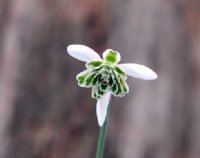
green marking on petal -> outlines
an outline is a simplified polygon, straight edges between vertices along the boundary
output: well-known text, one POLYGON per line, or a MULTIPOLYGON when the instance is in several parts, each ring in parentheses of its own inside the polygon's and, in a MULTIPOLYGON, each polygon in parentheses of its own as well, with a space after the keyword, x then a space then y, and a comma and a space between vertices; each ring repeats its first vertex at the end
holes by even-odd
POLYGON ((120 83, 120 76, 119 78, 118 73, 114 73, 116 71, 113 71, 113 75, 114 79, 113 78, 114 82, 114 83, 111 89, 112 89, 112 94, 115 96, 122 96, 124 92, 123 93, 123 89, 120 83))
POLYGON ((114 84, 113 80, 111 78, 108 84, 108 87, 112 87, 114 84))
POLYGON ((117 78, 116 80, 116 87, 117 85, 116 89, 118 90, 114 91, 113 91, 116 96, 120 95, 121 91, 122 93, 122 89, 120 83, 121 82, 118 82, 117 78))
POLYGON ((79 73, 76 77, 77 80, 83 80, 89 73, 89 71, 87 70, 84 71, 79 73))
POLYGON ((95 87, 93 87, 92 90, 92 98, 96 99, 96 92, 97 88, 95 87))
POLYGON ((97 99, 98 99, 102 96, 100 95, 99 95, 98 91, 98 87, 93 87, 92 90, 92 98, 97 99))
POLYGON ((87 75, 84 81, 86 86, 89 87, 93 86, 92 85, 92 82, 95 75, 94 73, 89 73, 91 74, 87 75))
POLYGON ((125 93, 123 86, 120 81, 120 78, 118 81, 118 93, 117 91, 118 96, 122 97, 123 95, 124 97, 125 93))
POLYGON ((86 66, 89 70, 89 68, 95 69, 100 67, 103 63, 102 61, 92 61, 88 63, 87 62, 86 66))
POLYGON ((101 91, 99 87, 93 87, 92 90, 92 98, 97 99, 101 98, 105 93, 105 91, 101 91))
POLYGON ((101 96, 100 97, 104 95, 105 91, 101 91, 100 86, 97 91, 97 96, 101 96))
POLYGON ((121 78, 120 77, 120 82, 122 86, 125 93, 128 93, 129 92, 129 88, 126 82, 127 81, 125 81, 121 78))
POLYGON ((92 85, 95 86, 98 82, 98 80, 100 76, 96 74, 93 78, 92 81, 92 85))
POLYGON ((118 52, 111 50, 106 50, 103 55, 104 61, 110 64, 117 64, 120 60, 120 54, 118 52))
POLYGON ((120 68, 117 66, 114 67, 114 68, 117 73, 122 77, 126 79, 127 77, 126 73, 120 68))
POLYGON ((115 84, 111 87, 113 93, 116 94, 118 90, 118 86, 119 85, 115 84))
POLYGON ((100 84, 99 87, 101 91, 105 92, 107 89, 108 85, 100 84))
POLYGON ((111 76, 110 85, 111 87, 116 83, 115 78, 115 76, 112 72, 111 76))
POLYGON ((92 98, 98 99, 102 97, 108 90, 115 96, 124 96, 129 90, 129 88, 125 80, 126 80, 127 76, 125 72, 120 68, 116 65, 113 63, 117 63, 120 59, 120 57, 119 53, 112 50, 108 50, 103 54, 104 60, 106 62, 100 61, 92 61, 86 64, 86 66, 88 69, 78 74, 76 78, 78 82, 81 87, 92 87, 92 98))
POLYGON ((86 70, 82 72, 77 75, 76 78, 78 81, 79 86, 84 87, 85 87, 85 83, 84 82, 86 77, 88 76, 89 72, 90 71, 86 70))

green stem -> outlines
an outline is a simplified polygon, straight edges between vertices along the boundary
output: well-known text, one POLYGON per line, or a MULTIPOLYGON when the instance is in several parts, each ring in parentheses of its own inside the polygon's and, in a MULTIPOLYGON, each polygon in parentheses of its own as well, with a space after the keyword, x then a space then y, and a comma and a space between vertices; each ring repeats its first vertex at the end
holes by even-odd
POLYGON ((96 154, 96 158, 103 158, 104 149, 105 145, 107 132, 108 126, 109 112, 110 108, 111 98, 110 98, 108 107, 107 114, 105 121, 103 125, 100 129, 99 137, 98 142, 97 150, 96 154))

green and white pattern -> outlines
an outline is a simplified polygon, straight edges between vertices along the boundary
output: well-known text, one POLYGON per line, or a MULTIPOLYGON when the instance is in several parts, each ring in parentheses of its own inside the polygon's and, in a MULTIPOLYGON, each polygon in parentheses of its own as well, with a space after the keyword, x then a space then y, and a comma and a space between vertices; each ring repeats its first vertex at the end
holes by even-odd
POLYGON ((118 96, 122 97, 129 92, 129 88, 126 82, 127 75, 138 78, 146 80, 153 80, 157 78, 157 74, 153 71, 147 67, 142 65, 131 63, 122 64, 118 64, 121 59, 120 53, 111 49, 107 49, 103 54, 103 59, 101 59, 99 55, 93 50, 87 46, 74 44, 75 45, 69 45, 67 48, 68 53, 73 57, 79 60, 86 62, 86 70, 78 74, 76 78, 78 81, 79 86, 88 88, 92 88, 92 97, 97 99, 97 105, 96 110, 99 126, 102 126, 104 122, 106 117, 108 104, 111 94, 118 97, 118 96))
POLYGON ((125 93, 128 93, 129 89, 129 88, 126 82, 127 76, 125 72, 122 69, 115 65, 118 53, 113 51, 114 50, 110 50, 107 54, 104 59, 106 61, 91 61, 86 64, 86 68, 88 69, 78 74, 76 78, 78 80, 78 84, 82 87, 92 88, 92 97, 98 99, 100 99, 105 93, 109 91, 115 96, 119 96, 121 97, 125 95, 125 93))

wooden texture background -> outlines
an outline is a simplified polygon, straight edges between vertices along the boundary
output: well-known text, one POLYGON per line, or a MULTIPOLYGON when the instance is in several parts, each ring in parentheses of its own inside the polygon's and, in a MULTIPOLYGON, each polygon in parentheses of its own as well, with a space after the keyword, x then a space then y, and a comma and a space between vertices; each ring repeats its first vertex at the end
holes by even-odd
POLYGON ((0 158, 94 158, 95 154, 99 128, 97 124, 95 109, 96 101, 90 97, 91 90, 78 87, 75 75, 84 69, 84 63, 71 58, 66 51, 67 45, 75 43, 88 45, 100 54, 107 48, 115 49, 121 53, 123 62, 143 64, 155 70, 159 77, 156 81, 144 81, 129 77, 128 82, 131 92, 123 98, 114 98, 112 104, 109 130, 104 158, 199 158, 200 152, 200 15, 199 0, 101 0, 18 0, 0 0, 0 158))

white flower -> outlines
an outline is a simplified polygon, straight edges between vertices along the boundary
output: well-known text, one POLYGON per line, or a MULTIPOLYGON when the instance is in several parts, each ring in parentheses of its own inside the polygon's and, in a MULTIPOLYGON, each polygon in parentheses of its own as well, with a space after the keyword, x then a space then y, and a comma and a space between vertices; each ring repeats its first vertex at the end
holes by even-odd
POLYGON ((120 53, 111 49, 107 49, 103 54, 103 60, 95 51, 88 47, 83 45, 79 45, 73 44, 75 45, 69 45, 67 48, 68 53, 73 57, 79 60, 86 62, 86 70, 80 73, 76 77, 80 86, 83 87, 92 88, 92 97, 97 99, 96 111, 98 123, 101 128, 105 120, 107 114, 107 110, 111 94, 115 96, 123 96, 130 90, 126 82, 127 75, 145 80, 153 80, 157 78, 157 74, 149 68, 142 65, 132 63, 118 64, 121 59, 120 53))

